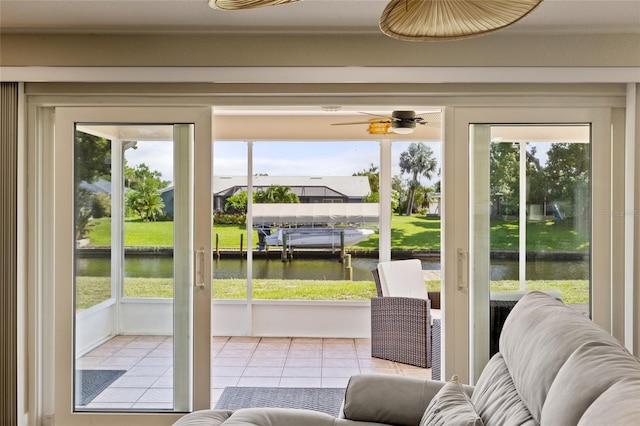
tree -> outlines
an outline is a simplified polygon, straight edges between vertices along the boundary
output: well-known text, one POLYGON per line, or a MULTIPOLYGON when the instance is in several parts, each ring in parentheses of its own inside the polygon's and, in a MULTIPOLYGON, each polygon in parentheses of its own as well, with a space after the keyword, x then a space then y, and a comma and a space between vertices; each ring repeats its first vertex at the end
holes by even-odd
POLYGON ((430 205, 434 198, 433 197, 435 193, 435 189, 430 186, 424 186, 422 185, 417 188, 415 193, 414 204, 422 208, 426 209, 428 214, 428 212, 430 205))
POLYGON ((543 206, 546 205, 548 192, 547 190, 548 184, 545 171, 536 155, 537 151, 535 146, 532 146, 526 153, 527 199, 527 204, 531 205, 535 204, 543 206))
POLYGON ((74 164, 76 196, 75 203, 75 232, 77 240, 83 238, 87 235, 90 220, 92 216, 92 207, 94 203, 94 197, 92 193, 79 185, 83 182, 92 183, 101 178, 111 181, 111 164, 110 160, 111 154, 111 142, 107 139, 79 131, 75 131, 74 142, 75 164, 74 164))
MULTIPOLYGON (((588 144, 574 143, 553 143, 547 154, 548 159, 546 167, 546 174, 551 200, 562 200, 575 205, 586 205, 586 203, 577 203, 577 199, 588 199, 590 180, 590 148, 588 144)), ((573 215, 586 213, 584 212, 573 212, 573 215)))
POLYGON ((496 203, 495 215, 500 215, 517 214, 519 203, 519 154, 518 145, 507 142, 502 142, 498 143, 492 143, 490 147, 490 188, 491 200, 496 203))
POLYGON ((168 186, 169 182, 163 181, 161 173, 150 169, 145 163, 142 163, 135 167, 125 166, 125 179, 129 189, 126 194, 125 199, 125 204, 127 208, 137 213, 143 221, 155 221, 163 212, 165 206, 159 191, 168 186))
MULTIPOLYGON (((290 187, 284 186, 273 185, 265 190, 258 190, 253 193, 253 203, 300 203, 299 199, 297 195, 291 192, 290 187)), ((247 209, 247 191, 240 191, 226 199, 224 209, 225 211, 246 213, 247 209)))
POLYGON ((107 139, 79 131, 75 131, 75 144, 74 148, 75 156, 75 180, 77 185, 81 182, 93 183, 100 178, 111 181, 111 142, 107 139))
POLYGON ((428 180, 432 178, 433 174, 437 167, 437 161, 433 157, 433 151, 422 142, 410 144, 406 151, 403 151, 400 156, 400 164, 401 172, 411 174, 411 179, 409 185, 409 195, 406 215, 411 215, 414 204, 414 198, 416 189, 420 186, 419 176, 425 176, 428 180))
MULTIPOLYGON (((359 172, 353 174, 353 176, 365 176, 368 178, 370 189, 370 193, 367 197, 367 200, 379 200, 379 186, 380 174, 378 166, 375 166, 371 163, 369 168, 359 172)), ((378 202, 376 201, 365 201, 368 202, 378 202)))
POLYGON ((89 223, 92 216, 91 201, 93 197, 90 191, 77 186, 75 200, 75 236, 77 240, 85 238, 89 230, 89 223))
POLYGON ((391 180, 391 196, 392 202, 391 211, 398 213, 402 205, 402 200, 403 196, 406 192, 403 181, 400 176, 393 176, 391 180))
POLYGON ((290 187, 288 186, 271 185, 270 187, 265 190, 260 190, 256 191, 253 195, 253 203, 299 203, 300 201, 297 195, 292 192, 290 187))
POLYGON ((225 202, 224 209, 226 211, 239 212, 246 213, 247 211, 248 199, 246 191, 241 191, 227 198, 225 202))
POLYGON ((144 162, 134 167, 125 166, 125 186, 134 190, 138 190, 144 186, 149 190, 153 189, 160 190, 166 188, 170 182, 162 180, 162 174, 158 171, 152 170, 144 162))
POLYGON ((136 212, 141 217, 143 221, 156 221, 159 215, 163 214, 163 209, 165 205, 159 193, 159 191, 151 186, 142 185, 136 190, 132 190, 127 193, 126 199, 127 207, 136 212))

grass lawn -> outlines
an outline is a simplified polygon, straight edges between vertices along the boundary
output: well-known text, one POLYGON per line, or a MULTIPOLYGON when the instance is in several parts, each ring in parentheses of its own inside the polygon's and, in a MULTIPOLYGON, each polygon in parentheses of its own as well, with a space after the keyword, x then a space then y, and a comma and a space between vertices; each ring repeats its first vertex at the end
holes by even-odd
MULTIPOLYGON (((576 231, 570 222, 538 221, 530 221, 527 225, 527 251, 554 251, 589 252, 589 242, 587 238, 576 231)), ((440 219, 418 215, 408 216, 393 215, 392 219, 391 246, 398 249, 440 250, 440 219)), ((171 247, 173 243, 173 222, 143 222, 138 219, 126 219, 124 228, 125 246, 146 246, 171 247)), ((496 220, 491 222, 491 250, 517 250, 519 241, 517 220, 496 220)), ((239 249, 242 234, 244 249, 247 245, 246 228, 242 225, 215 225, 212 230, 213 244, 215 248, 217 236, 219 249, 239 249)), ((111 239, 109 218, 93 220, 89 235, 90 247, 109 246, 111 239)), ((352 247, 374 250, 378 248, 379 237, 377 233, 352 247)), ((253 242, 257 243, 257 234, 254 230, 253 242)))
MULTIPOLYGON (((253 279, 253 295, 254 299, 273 300, 325 300, 364 301, 376 296, 375 287, 373 281, 337 281, 315 280, 281 280, 253 279)), ((108 299, 110 295, 110 281, 108 277, 77 277, 76 288, 76 310, 86 309, 108 299)), ((527 281, 527 289, 532 290, 556 289, 562 293, 563 301, 568 304, 587 303, 589 299, 589 283, 585 280, 574 280, 552 281, 527 281)), ((127 278, 125 282, 125 297, 173 298, 173 279, 127 278)), ((215 279, 213 283, 213 299, 246 299, 246 281, 241 279, 215 279)), ((492 291, 518 290, 518 283, 514 281, 495 281, 490 284, 492 291)), ((440 281, 426 281, 428 291, 440 291, 440 281)))

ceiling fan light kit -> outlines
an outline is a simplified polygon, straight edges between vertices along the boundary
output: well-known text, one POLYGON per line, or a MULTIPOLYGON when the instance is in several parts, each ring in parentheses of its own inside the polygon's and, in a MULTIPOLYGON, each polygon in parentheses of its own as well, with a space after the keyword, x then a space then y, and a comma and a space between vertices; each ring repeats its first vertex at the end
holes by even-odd
POLYGON ((391 0, 385 8, 380 19, 380 28, 383 33, 396 39, 410 41, 439 41, 456 40, 484 35, 507 27, 515 23, 530 13, 540 4, 543 0, 391 0))
POLYGON ((424 123, 423 117, 416 117, 415 111, 392 111, 391 130, 392 132, 398 134, 409 134, 413 133, 417 122, 424 123))
POLYGON ((412 134, 415 128, 416 127, 415 122, 399 122, 397 123, 392 123, 392 126, 391 131, 396 134, 412 134))
POLYGON ((370 123, 367 130, 369 134, 387 134, 391 133, 390 129, 391 125, 390 121, 381 121, 378 119, 369 119, 370 123))

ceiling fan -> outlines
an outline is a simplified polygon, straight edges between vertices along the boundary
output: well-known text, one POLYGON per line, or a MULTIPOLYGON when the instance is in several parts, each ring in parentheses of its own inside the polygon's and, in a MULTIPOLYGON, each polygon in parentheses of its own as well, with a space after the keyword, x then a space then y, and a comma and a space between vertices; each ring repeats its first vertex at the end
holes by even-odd
POLYGON ((348 125, 369 124, 368 132, 372 134, 387 134, 391 133, 400 134, 409 134, 413 132, 417 125, 424 125, 439 126, 440 120, 440 112, 430 112, 416 115, 415 111, 398 110, 392 112, 390 116, 386 116, 362 112, 362 114, 370 115, 376 117, 366 121, 354 122, 334 123, 331 125, 348 125))
MULTIPOLYGON (((519 21, 541 4, 543 0, 391 0, 386 6, 379 20, 380 30, 386 35, 400 40, 417 41, 440 41, 461 39, 483 35, 505 28, 519 21)), ((297 2, 301 0, 208 0, 208 4, 214 9, 227 10, 249 9, 297 2)))

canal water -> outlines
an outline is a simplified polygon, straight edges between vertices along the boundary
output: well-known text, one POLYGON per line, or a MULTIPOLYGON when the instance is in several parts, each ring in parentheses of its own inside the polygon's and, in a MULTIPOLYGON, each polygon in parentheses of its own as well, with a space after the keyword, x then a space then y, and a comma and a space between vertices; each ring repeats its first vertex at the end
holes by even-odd
MULTIPOLYGON (((253 277, 265 279, 294 279, 337 280, 346 279, 345 265, 334 259, 295 259, 289 262, 283 262, 278 259, 253 259, 253 277)), ((587 260, 536 260, 527 262, 527 279, 534 280, 540 279, 571 280, 589 279, 589 266, 587 260)), ((130 256, 125 259, 125 277, 171 278, 173 274, 173 263, 171 257, 161 256, 130 256)), ((247 261, 243 259, 230 259, 213 260, 214 278, 246 278, 247 261)), ((76 263, 76 275, 81 276, 110 276, 110 258, 105 258, 77 258, 76 263)), ((518 280, 518 262, 514 260, 491 259, 491 280, 518 280)), ((377 265, 377 259, 369 258, 352 258, 353 280, 371 280, 371 270, 377 265)), ((422 270, 440 270, 439 259, 422 260, 422 270)))

